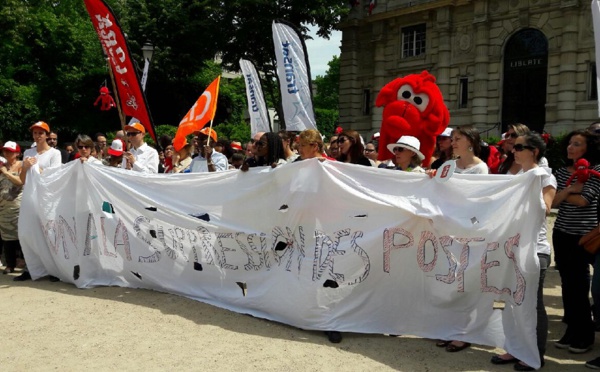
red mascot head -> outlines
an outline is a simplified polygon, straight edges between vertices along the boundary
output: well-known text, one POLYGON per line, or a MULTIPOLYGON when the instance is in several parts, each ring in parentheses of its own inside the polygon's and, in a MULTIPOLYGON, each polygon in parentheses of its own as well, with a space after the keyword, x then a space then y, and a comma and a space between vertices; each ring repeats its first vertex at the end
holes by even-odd
POLYGON ((376 107, 384 107, 379 143, 379 160, 386 160, 392 157, 386 146, 391 143, 395 143, 401 136, 408 135, 416 137, 420 140, 420 151, 426 156, 422 166, 428 166, 436 144, 436 137, 443 132, 449 123, 449 112, 444 103, 440 88, 435 84, 436 78, 427 71, 424 71, 420 74, 413 74, 393 80, 382 88, 376 100, 376 107))

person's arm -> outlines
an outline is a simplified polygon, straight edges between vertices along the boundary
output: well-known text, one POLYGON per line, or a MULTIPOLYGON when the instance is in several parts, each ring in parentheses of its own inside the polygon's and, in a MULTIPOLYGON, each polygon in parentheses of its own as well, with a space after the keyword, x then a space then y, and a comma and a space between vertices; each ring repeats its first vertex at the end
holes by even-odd
POLYGON ((138 157, 138 159, 134 160, 132 165, 132 169, 139 172, 146 173, 158 173, 158 169, 159 159, 158 152, 149 150, 141 156, 138 157))
POLYGON ((24 185, 26 181, 26 177, 28 172, 30 168, 37 163, 37 159, 34 157, 28 157, 24 159, 22 163, 22 168, 19 177, 23 185, 24 185))
POLYGON ((542 194, 543 198, 546 208, 546 215, 549 215, 552 207, 553 201, 555 197, 556 193, 556 187, 552 185, 548 185, 542 189, 542 194))
POLYGON ((2 167, 0 167, 0 173, 1 173, 13 184, 17 186, 22 186, 23 182, 20 177, 21 170, 22 164, 19 168, 19 175, 14 175, 8 171, 8 170, 5 165, 2 165, 2 167))

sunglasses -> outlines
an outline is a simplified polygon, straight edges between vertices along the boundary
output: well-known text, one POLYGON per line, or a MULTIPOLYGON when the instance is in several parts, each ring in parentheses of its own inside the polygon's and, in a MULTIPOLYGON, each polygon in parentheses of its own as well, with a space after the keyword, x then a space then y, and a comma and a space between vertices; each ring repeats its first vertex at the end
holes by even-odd
POLYGON ((81 150, 82 149, 90 149, 91 147, 92 146, 82 145, 77 145, 77 148, 81 150))
POLYGON ((256 143, 255 141, 255 146, 260 147, 267 146, 267 143, 262 141, 257 141, 256 143))
POLYGON ((402 152, 406 149, 402 147, 394 147, 393 150, 394 154, 396 152, 402 152))
POLYGON ((513 132, 514 133, 506 133, 504 136, 505 139, 512 138, 516 139, 519 135, 517 133, 513 132))
POLYGON ((513 146, 513 150, 517 152, 520 152, 524 150, 525 149, 532 150, 532 152, 535 148, 536 147, 520 144, 516 144, 513 146))
POLYGON ((347 141, 350 141, 350 139, 345 137, 341 137, 337 139, 337 143, 340 144, 341 144, 347 141))
POLYGON ((135 136, 141 133, 142 132, 127 132, 127 136, 130 137, 135 136))

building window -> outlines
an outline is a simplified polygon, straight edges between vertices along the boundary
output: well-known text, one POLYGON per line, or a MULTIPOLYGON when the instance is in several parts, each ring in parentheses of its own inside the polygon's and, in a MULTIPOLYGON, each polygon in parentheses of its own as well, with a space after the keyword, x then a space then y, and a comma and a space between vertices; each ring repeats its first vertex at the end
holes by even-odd
POLYGON ((596 63, 592 61, 589 65, 589 70, 588 77, 589 75, 588 92, 588 100, 598 100, 597 80, 597 76, 596 63))
POLYGON ((369 89, 365 89, 364 91, 363 89, 363 115, 370 115, 371 113, 371 94, 369 89))
POLYGON ((459 80, 458 101, 458 108, 467 108, 468 106, 468 78, 466 77, 460 77, 459 80))
POLYGON ((420 24, 414 26, 406 27, 402 28, 402 58, 417 56, 425 53, 426 41, 426 24, 420 24))

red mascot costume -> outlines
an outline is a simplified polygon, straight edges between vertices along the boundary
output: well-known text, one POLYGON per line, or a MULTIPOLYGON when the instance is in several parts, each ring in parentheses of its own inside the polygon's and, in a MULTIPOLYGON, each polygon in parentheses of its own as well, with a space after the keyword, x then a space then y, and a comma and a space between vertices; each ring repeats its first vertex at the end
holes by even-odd
POLYGON ((115 102, 109 92, 109 89, 104 86, 100 88, 100 94, 94 103, 94 106, 97 106, 99 102, 101 103, 100 110, 105 111, 112 109, 110 108, 116 107, 115 102))
POLYGON ((424 71, 420 74, 413 74, 393 80, 382 88, 376 100, 376 107, 384 106, 379 142, 379 160, 389 160, 393 155, 387 150, 387 145, 396 142, 401 136, 408 135, 418 138, 420 142, 420 150, 425 156, 423 166, 428 167, 435 148, 437 136, 442 133, 449 123, 449 112, 444 103, 440 88, 435 84, 436 78, 427 71, 424 71))

